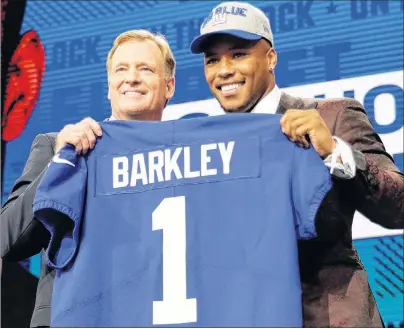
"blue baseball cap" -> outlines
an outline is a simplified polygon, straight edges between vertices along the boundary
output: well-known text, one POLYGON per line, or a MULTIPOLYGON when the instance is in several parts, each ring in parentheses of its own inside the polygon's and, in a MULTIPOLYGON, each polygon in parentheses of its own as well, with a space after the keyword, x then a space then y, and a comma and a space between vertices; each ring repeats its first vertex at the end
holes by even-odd
POLYGON ((247 40, 258 40, 263 38, 269 41, 272 47, 274 45, 272 32, 269 20, 261 10, 247 3, 241 2, 223 2, 214 8, 209 15, 204 21, 200 29, 200 35, 193 40, 190 47, 192 53, 203 53, 207 39, 214 35, 226 34, 247 40))

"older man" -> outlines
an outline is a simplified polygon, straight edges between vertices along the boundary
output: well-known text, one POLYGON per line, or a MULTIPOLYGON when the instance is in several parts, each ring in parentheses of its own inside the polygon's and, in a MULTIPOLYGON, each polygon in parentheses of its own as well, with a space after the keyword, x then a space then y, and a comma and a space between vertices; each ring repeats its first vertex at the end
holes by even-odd
POLYGON ((387 228, 404 228, 404 178, 385 149, 379 137, 373 129, 362 105, 353 99, 324 100, 296 98, 281 92, 276 84, 274 70, 278 61, 269 20, 261 10, 247 3, 235 2, 226 2, 215 7, 203 23, 200 30, 201 34, 191 43, 191 52, 204 54, 204 67, 207 83, 225 113, 272 113, 283 114, 280 124, 284 133, 302 147, 308 147, 310 142, 334 176, 334 190, 323 203, 316 219, 317 239, 309 241, 299 241, 299 256, 303 297, 303 309, 304 327, 382 327, 380 316, 368 283, 367 276, 352 244, 352 223, 355 211, 359 210, 372 221, 387 228))
MULTIPOLYGON (((161 120, 163 110, 169 100, 173 96, 175 87, 175 60, 167 41, 161 36, 156 35, 144 30, 134 30, 123 33, 116 38, 107 58, 108 87, 108 97, 111 103, 112 115, 110 119, 133 120, 147 120, 157 121, 161 120)), ((85 154, 95 146, 96 137, 103 134, 97 122, 89 117, 74 125, 67 125, 58 133, 39 134, 34 141, 22 175, 15 183, 8 199, 2 208, 1 230, 1 257, 10 260, 19 261, 38 253, 49 244, 49 233, 45 228, 33 215, 32 204, 37 187, 45 172, 48 164, 57 151, 67 144, 74 145, 77 152, 85 154)), ((32 327, 42 327, 50 325, 50 309, 53 281, 55 272, 50 270, 43 260, 40 278, 38 286, 36 303, 31 323, 32 327)))

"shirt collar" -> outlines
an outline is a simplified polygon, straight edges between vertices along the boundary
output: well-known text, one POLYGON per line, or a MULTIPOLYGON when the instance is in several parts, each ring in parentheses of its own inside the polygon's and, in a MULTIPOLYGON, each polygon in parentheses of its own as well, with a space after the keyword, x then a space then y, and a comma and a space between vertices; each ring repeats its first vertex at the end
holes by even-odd
POLYGON ((281 92, 277 85, 275 85, 273 89, 263 98, 258 102, 251 112, 251 113, 270 114, 275 114, 279 104, 281 97, 281 92))

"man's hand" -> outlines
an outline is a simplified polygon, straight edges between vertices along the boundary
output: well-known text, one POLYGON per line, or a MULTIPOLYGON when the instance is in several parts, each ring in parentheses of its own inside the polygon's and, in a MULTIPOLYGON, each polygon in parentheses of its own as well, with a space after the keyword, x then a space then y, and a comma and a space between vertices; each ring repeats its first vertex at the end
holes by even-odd
POLYGON ((76 152, 79 153, 86 154, 89 149, 93 149, 95 145, 96 141, 96 136, 102 136, 102 130, 100 126, 96 121, 89 117, 76 124, 67 125, 62 129, 58 135, 56 140, 55 153, 59 151, 63 147, 67 144, 71 144, 76 148, 76 152))
POLYGON ((306 137, 307 135, 312 145, 319 155, 324 159, 334 151, 336 144, 328 128, 316 109, 308 110, 301 110, 291 109, 286 111, 280 121, 282 131, 289 137, 291 141, 296 142, 301 146, 308 147, 309 143, 306 137))

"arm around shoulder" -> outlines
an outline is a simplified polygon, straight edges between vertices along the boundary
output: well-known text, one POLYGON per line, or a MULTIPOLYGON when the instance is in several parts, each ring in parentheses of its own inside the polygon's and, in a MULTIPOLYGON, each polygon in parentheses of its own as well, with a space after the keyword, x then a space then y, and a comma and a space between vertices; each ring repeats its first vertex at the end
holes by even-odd
POLYGON ((1 210, 0 232, 1 236, 1 257, 11 260, 18 261, 25 259, 40 252, 42 248, 48 244, 50 236, 46 229, 33 215, 32 205, 36 190, 38 185, 41 180, 49 162, 52 158, 54 154, 54 141, 55 135, 51 134, 41 134, 36 136, 32 144, 29 156, 26 163, 22 174, 17 180, 11 190, 8 198, 1 210))
POLYGON ((372 221, 386 228, 396 229, 400 229, 404 228, 404 175, 399 171, 392 158, 386 151, 384 146, 379 136, 375 131, 362 105, 357 101, 353 99, 348 99, 344 101, 344 109, 339 113, 335 127, 335 135, 345 141, 351 146, 356 166, 356 174, 354 178, 346 183, 353 184, 355 201, 357 209, 372 221))

